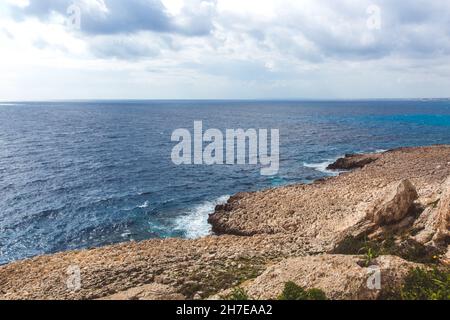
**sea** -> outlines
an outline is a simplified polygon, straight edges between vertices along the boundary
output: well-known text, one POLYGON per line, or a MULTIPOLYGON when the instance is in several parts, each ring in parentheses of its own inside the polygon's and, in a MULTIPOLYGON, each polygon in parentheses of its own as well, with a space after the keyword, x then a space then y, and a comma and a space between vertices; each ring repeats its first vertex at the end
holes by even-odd
POLYGON ((331 162, 347 153, 377 152, 398 147, 440 144, 450 144, 450 99, 430 99, 426 100, 314 101, 206 101, 90 101, 6 102, 0 103, 0 265, 17 260, 68 250, 90 248, 124 242, 167 237, 198 238, 212 233, 206 220, 217 204, 224 203, 233 194, 244 191, 253 191, 299 183, 309 183, 322 177, 339 174, 326 169, 331 162), (170 140, 174 130, 184 128, 193 132, 194 121, 202 121, 204 129, 280 129, 280 170, 275 176, 261 176, 259 165, 174 165, 170 155, 176 143, 170 140))

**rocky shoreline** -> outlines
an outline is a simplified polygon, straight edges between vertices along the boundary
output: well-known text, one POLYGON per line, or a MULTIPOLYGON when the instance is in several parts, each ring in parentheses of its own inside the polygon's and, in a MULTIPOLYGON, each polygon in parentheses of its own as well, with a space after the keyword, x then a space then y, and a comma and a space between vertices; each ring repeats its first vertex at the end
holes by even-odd
POLYGON ((378 154, 349 155, 333 164, 328 169, 354 170, 307 185, 295 185, 249 193, 241 193, 231 197, 227 204, 218 207, 209 219, 216 235, 194 240, 172 239, 128 243, 96 249, 62 253, 16 262, 0 267, 0 299, 212 299, 222 297, 238 286, 244 289, 252 299, 274 299, 281 293, 284 282, 293 281, 305 288, 320 288, 330 299, 382 299, 400 285, 410 270, 419 266, 425 268, 432 266, 448 268, 450 237, 450 145, 398 149, 378 154), (383 276, 381 289, 373 290, 367 287, 367 269, 369 265, 379 267, 383 276), (70 267, 78 267, 81 287, 74 289, 67 285, 70 267))

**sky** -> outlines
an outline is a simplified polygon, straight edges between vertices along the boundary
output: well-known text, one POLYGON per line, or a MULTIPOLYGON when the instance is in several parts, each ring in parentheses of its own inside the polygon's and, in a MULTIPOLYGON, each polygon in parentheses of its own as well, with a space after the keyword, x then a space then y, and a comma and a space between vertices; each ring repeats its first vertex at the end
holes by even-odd
POLYGON ((80 99, 347 99, 402 98, 437 98, 450 96, 450 0, 168 0, 1 0, 0 5, 0 101, 80 99))

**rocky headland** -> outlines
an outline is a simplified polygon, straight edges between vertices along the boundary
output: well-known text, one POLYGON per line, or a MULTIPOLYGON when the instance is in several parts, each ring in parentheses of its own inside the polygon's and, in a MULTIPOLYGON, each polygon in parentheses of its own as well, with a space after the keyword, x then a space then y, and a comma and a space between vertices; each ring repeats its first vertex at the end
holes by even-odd
POLYGON ((450 256, 450 145, 396 149, 379 154, 349 155, 333 164, 329 169, 349 171, 335 177, 319 180, 312 184, 289 186, 249 193, 241 193, 231 197, 227 204, 219 206, 209 218, 215 235, 195 240, 171 239, 133 242, 89 250, 76 251, 38 257, 13 263, 0 267, 0 299, 212 299, 226 297, 234 288, 241 287, 251 299, 277 299, 287 282, 293 282, 305 288, 319 288, 331 299, 384 299, 397 290, 413 268, 448 268, 450 256), (368 270, 370 266, 379 267, 382 277, 382 287, 374 289, 367 286, 368 270), (68 284, 74 265, 80 272, 80 287, 74 288, 68 284))

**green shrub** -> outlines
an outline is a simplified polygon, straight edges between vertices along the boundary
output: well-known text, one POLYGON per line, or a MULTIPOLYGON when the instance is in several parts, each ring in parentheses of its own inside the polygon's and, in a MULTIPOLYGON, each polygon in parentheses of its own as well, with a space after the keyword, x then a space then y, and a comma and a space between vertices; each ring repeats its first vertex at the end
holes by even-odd
POLYGON ((327 300, 326 294, 321 290, 319 289, 314 288, 307 291, 308 299, 306 300, 327 300))
POLYGON ((238 287, 239 288, 234 288, 232 292, 227 296, 226 295, 225 300, 236 301, 245 301, 250 300, 248 295, 246 291, 242 288, 238 287))
POLYGON ((293 282, 287 282, 282 293, 279 297, 278 300, 306 300, 306 293, 304 289, 297 285, 293 282))
POLYGON ((336 254, 364 255, 364 266, 366 267, 370 265, 375 258, 384 255, 392 255, 400 257, 408 261, 427 264, 432 263, 437 264, 439 260, 435 258, 443 253, 436 249, 426 247, 423 245, 412 239, 407 239, 402 241, 396 242, 394 237, 392 235, 388 235, 385 239, 373 240, 368 239, 365 237, 356 238, 351 236, 346 237, 332 252, 336 254))
POLYGON ((401 289, 401 298, 404 300, 450 300, 450 270, 448 269, 444 271, 436 269, 432 270, 425 270, 420 268, 416 268, 409 273, 401 289))
POLYGON ((288 300, 292 301, 297 300, 327 300, 325 293, 319 289, 315 289, 305 290, 293 282, 287 282, 282 293, 278 298, 278 300, 288 300))

